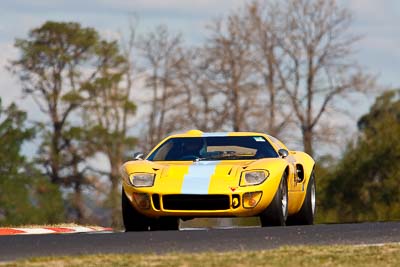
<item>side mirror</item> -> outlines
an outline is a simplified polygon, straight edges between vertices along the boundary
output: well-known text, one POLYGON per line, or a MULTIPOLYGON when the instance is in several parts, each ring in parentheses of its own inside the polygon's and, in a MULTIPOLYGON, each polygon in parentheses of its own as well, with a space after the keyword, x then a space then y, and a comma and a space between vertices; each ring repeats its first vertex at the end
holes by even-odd
POLYGON ((136 152, 135 154, 134 152, 133 159, 134 160, 143 160, 144 158, 144 154, 141 152, 136 152))
POLYGON ((279 149, 278 152, 279 156, 283 158, 286 158, 289 154, 289 152, 285 149, 279 149))

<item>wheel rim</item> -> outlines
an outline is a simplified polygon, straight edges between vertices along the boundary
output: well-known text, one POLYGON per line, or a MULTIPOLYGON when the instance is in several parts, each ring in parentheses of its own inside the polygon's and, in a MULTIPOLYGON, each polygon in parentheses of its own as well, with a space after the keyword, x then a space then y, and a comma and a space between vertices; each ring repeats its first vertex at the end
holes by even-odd
POLYGON ((311 185, 311 204, 312 212, 313 216, 315 214, 316 200, 316 193, 314 181, 311 185))
POLYGON ((282 181, 281 188, 281 196, 282 212, 283 216, 286 217, 287 209, 287 191, 285 185, 284 181, 283 183, 282 181))

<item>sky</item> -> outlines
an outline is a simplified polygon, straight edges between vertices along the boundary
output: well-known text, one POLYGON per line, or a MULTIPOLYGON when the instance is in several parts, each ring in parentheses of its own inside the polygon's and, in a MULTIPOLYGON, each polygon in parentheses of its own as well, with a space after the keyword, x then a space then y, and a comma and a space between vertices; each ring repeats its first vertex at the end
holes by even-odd
MULTIPOLYGON (((13 45, 16 38, 25 38, 31 28, 38 27, 47 20, 80 22, 84 26, 95 27, 103 36, 114 37, 118 32, 127 30, 129 23, 129 17, 134 14, 139 17, 139 32, 144 33, 150 31, 160 24, 166 24, 170 30, 182 33, 186 41, 190 44, 202 43, 207 33, 206 26, 208 22, 217 17, 226 15, 230 11, 242 6, 248 1, 244 0, 199 0, 195 1, 183 0, 0 0, 0 95, 5 105, 14 101, 23 109, 28 110, 30 119, 34 119, 40 116, 32 101, 21 99, 21 88, 15 77, 8 72, 5 67, 11 59, 16 59, 18 54, 13 45)), ((355 58, 368 72, 378 75, 379 84, 387 88, 400 87, 400 28, 397 23, 400 16, 400 0, 338 0, 340 5, 349 8, 354 17, 350 32, 363 37, 354 47, 356 51, 355 58)), ((373 100, 373 96, 369 99, 365 99, 365 104, 359 106, 355 111, 356 116, 366 113, 373 100)))

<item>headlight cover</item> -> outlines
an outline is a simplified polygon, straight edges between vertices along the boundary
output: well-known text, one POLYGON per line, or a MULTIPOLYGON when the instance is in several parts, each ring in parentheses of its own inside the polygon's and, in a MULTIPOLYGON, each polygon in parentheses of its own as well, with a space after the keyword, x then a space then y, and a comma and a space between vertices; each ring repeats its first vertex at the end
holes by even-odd
POLYGON ((135 187, 150 187, 154 185, 155 175, 156 174, 148 173, 135 173, 130 175, 130 184, 134 186, 135 187))
POLYGON ((269 176, 269 172, 266 170, 260 170, 258 171, 250 171, 242 172, 240 183, 240 186, 249 186, 258 185, 264 182, 269 176))

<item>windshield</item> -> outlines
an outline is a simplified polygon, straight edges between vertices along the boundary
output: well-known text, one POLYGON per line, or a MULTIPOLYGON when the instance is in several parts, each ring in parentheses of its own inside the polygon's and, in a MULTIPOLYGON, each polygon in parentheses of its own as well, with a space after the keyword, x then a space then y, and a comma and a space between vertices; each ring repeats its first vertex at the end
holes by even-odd
POLYGON ((199 137, 177 138, 171 138, 161 145, 157 150, 150 154, 147 160, 154 161, 181 161, 220 160, 238 160, 249 159, 272 158, 278 157, 278 155, 269 142, 263 136, 226 136, 222 137, 199 137))

